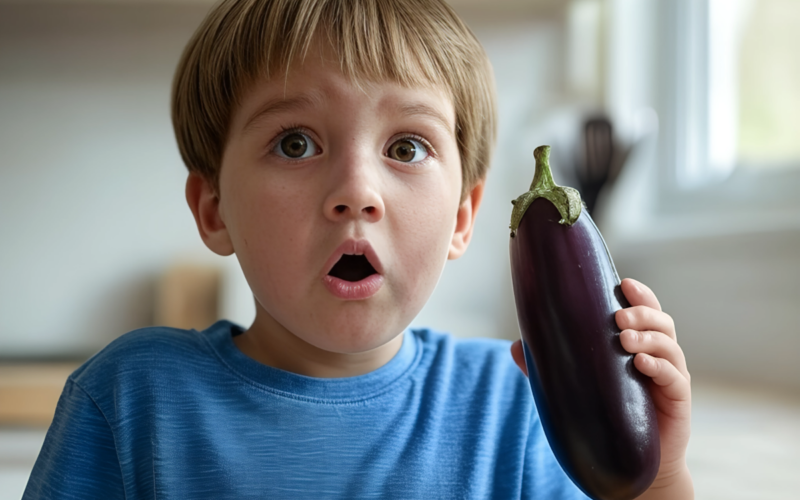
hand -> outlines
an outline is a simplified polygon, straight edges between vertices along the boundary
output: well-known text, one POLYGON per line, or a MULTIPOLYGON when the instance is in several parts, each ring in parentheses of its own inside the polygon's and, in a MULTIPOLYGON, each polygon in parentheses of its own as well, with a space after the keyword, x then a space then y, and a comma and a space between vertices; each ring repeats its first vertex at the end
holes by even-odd
MULTIPOLYGON (((623 348, 627 351, 635 354, 634 365, 642 373, 651 378, 650 393, 656 408, 661 448, 661 460, 658 474, 652 486, 641 498, 668 498, 683 499, 693 497, 691 479, 685 461, 685 455, 690 433, 691 399, 690 377, 683 352, 677 343, 675 327, 672 318, 661 310, 661 306, 653 292, 640 282, 625 278, 620 286, 631 307, 616 311, 616 323, 621 330, 620 337, 623 348)), ((512 343, 511 352, 513 359, 527 377, 527 370, 520 340, 512 343)))

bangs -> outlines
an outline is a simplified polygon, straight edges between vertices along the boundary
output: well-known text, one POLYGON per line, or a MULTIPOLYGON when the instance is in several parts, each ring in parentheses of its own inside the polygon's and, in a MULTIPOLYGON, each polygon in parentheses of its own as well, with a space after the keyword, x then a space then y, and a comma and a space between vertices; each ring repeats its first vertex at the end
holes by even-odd
POLYGON ((451 88, 454 83, 446 77, 457 73, 453 58, 464 61, 463 46, 455 42, 442 47, 442 40, 454 41, 458 39, 455 33, 436 20, 449 13, 444 11, 431 13, 432 3, 419 0, 278 0, 271 2, 244 2, 235 22, 237 28, 228 47, 223 43, 217 45, 233 63, 227 72, 232 82, 241 82, 235 90, 238 95, 244 86, 259 78, 271 79, 306 59, 315 41, 327 42, 338 57, 342 73, 353 81, 390 81, 406 86, 434 85, 451 88), (439 46, 441 50, 431 51, 430 46, 439 46))

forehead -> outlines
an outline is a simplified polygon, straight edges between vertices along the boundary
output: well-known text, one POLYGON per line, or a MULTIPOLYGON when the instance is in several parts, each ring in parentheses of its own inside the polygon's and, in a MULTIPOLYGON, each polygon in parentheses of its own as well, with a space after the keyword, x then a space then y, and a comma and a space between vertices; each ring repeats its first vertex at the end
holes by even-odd
POLYGON ((348 106, 352 112, 365 111, 388 113, 392 116, 407 117, 417 116, 432 120, 454 138, 456 117, 451 93, 443 86, 417 78, 410 82, 399 82, 386 78, 378 79, 371 75, 349 75, 344 73, 336 56, 327 48, 318 51, 278 72, 272 72, 272 78, 263 77, 252 82, 240 99, 232 121, 235 128, 245 132, 258 126, 259 122, 275 114, 299 112, 306 110, 321 110, 327 107, 348 106))

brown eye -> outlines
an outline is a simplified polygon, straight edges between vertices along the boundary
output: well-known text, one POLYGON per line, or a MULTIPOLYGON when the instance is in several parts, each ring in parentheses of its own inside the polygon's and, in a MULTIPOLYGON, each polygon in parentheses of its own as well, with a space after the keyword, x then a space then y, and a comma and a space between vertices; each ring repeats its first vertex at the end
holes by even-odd
POLYGON ((282 138, 275 148, 275 152, 280 156, 292 159, 298 159, 312 156, 317 153, 317 147, 313 140, 305 134, 298 132, 293 132, 282 138))
POLYGON ((427 149, 419 141, 408 138, 404 138, 393 143, 389 148, 388 155, 392 158, 399 161, 408 163, 422 161, 427 155, 427 149))

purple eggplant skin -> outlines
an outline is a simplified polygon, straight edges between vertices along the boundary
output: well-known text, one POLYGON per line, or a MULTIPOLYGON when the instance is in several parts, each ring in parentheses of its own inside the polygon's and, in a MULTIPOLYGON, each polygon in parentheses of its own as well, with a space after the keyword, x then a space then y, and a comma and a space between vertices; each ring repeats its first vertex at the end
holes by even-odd
POLYGON ((568 476, 586 495, 595 500, 627 500, 636 498, 652 484, 660 466, 660 443, 655 408, 647 388, 649 380, 633 366, 633 356, 622 348, 614 312, 629 306, 621 291, 619 277, 601 234, 586 210, 582 210, 573 224, 565 224, 559 211, 549 199, 537 198, 527 208, 510 243, 510 251, 513 286, 530 385, 545 434, 556 458, 568 476))

